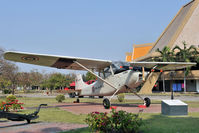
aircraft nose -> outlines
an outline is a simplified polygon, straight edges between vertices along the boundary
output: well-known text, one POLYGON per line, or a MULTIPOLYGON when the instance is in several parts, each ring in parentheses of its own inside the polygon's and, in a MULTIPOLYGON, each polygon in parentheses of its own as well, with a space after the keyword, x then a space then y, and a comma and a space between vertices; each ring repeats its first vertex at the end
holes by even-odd
POLYGON ((145 81, 148 74, 147 72, 144 72, 144 77, 142 73, 143 72, 134 72, 129 78, 127 85, 131 88, 135 88, 139 86, 139 85, 145 81))

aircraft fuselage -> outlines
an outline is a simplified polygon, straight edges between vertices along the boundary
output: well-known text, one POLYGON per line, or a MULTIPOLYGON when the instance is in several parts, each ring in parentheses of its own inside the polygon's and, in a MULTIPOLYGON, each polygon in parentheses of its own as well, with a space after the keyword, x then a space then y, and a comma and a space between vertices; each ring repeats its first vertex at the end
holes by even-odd
MULTIPOLYGON (((120 73, 113 75, 108 76, 105 80, 113 85, 114 85, 115 88, 119 89, 119 91, 118 93, 126 92, 127 91, 127 87, 126 89, 125 85, 129 87, 130 88, 135 88, 139 86, 143 81, 143 79, 142 72, 139 71, 127 70, 120 73)), ((89 85, 84 88, 81 89, 80 97, 81 96, 108 96, 113 95, 114 92, 117 91, 117 90, 102 81, 103 80, 98 79, 97 81, 89 85)), ((146 72, 144 72, 144 75, 145 77, 149 74, 146 72)))

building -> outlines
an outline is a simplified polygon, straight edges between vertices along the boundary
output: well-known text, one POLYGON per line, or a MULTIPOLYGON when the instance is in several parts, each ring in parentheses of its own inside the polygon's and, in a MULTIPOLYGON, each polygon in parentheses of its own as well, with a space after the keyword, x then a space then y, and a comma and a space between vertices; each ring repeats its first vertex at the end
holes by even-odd
MULTIPOLYGON (((133 46, 133 52, 129 53, 126 53, 126 61, 149 61, 154 60, 152 59, 161 55, 155 51, 159 48, 160 50, 167 46, 171 48, 175 47, 177 45, 181 47, 182 49, 183 43, 181 42, 185 41, 188 45, 188 47, 191 45, 195 45, 198 49, 199 45, 199 0, 192 0, 192 1, 182 7, 177 14, 170 23, 160 36, 155 43, 148 44, 134 45, 133 46)), ((150 74, 147 81, 146 81, 141 89, 142 94, 143 93, 151 93, 152 89, 158 91, 170 91, 172 87, 175 91, 184 91, 199 92, 199 69, 197 70, 192 70, 187 77, 185 81, 184 78, 184 73, 183 71, 179 71, 175 73, 175 75, 171 80, 171 78, 170 74, 165 72, 161 73, 156 73, 154 72, 150 74), (154 86, 158 81, 158 87, 154 88, 154 86)))
POLYGON ((151 49, 153 47, 154 43, 149 43, 145 44, 134 44, 133 47, 133 52, 127 52, 126 55, 126 61, 128 61, 129 62, 141 57, 145 56, 151 49))

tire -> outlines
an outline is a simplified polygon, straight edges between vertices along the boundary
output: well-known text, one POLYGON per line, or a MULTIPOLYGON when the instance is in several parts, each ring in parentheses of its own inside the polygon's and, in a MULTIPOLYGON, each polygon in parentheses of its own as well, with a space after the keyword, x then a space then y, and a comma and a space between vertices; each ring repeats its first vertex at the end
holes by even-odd
POLYGON ((149 107, 151 103, 151 100, 147 97, 145 98, 144 99, 144 105, 147 107, 149 107))
POLYGON ((105 98, 103 101, 103 105, 105 109, 109 109, 111 105, 109 99, 105 98))
POLYGON ((70 98, 75 98, 75 93, 70 93, 68 94, 70 98))
POLYGON ((103 98, 103 96, 99 96, 99 98, 103 98))
POLYGON ((79 103, 80 102, 79 97, 76 102, 79 103))
POLYGON ((31 120, 30 119, 26 119, 26 120, 29 125, 31 120))

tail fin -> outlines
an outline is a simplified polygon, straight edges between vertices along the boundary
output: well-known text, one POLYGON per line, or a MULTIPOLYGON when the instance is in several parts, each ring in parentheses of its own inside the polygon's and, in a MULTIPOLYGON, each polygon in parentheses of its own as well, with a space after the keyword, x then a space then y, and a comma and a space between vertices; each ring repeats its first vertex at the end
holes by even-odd
POLYGON ((77 74, 76 76, 75 83, 75 88, 76 90, 80 89, 80 90, 88 86, 86 83, 85 84, 82 78, 82 75, 81 74, 77 74))

